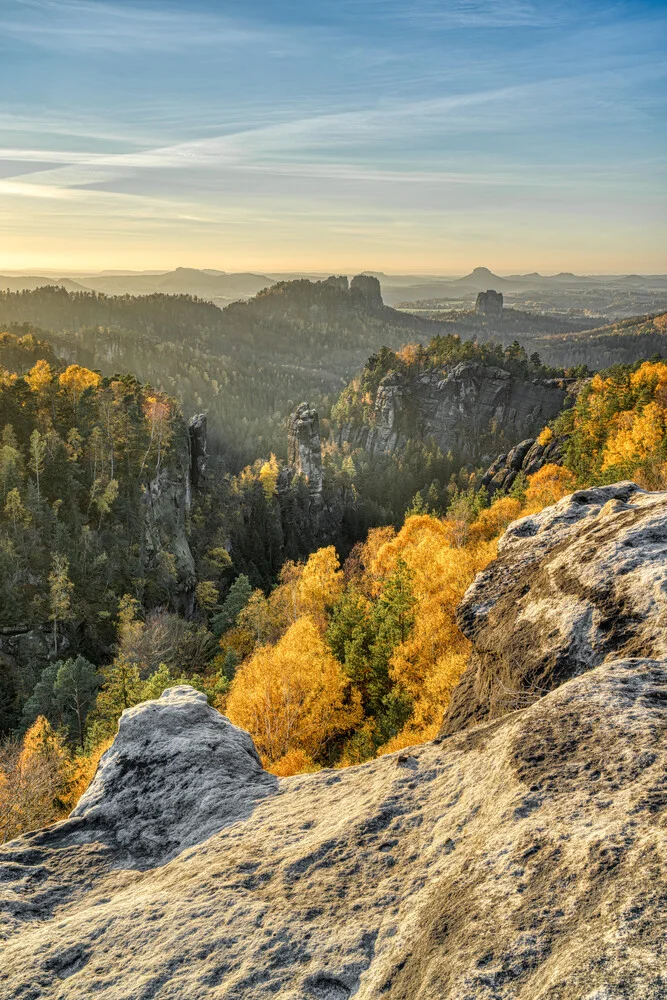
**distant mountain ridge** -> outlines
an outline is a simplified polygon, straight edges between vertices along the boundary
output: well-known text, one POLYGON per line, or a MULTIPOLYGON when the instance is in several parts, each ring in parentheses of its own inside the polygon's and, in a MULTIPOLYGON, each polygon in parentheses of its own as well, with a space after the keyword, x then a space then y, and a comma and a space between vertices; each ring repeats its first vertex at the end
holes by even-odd
MULTIPOLYGON (((171 294, 187 294, 207 299, 221 305, 252 297, 265 288, 281 282, 305 279, 315 281, 327 278, 326 272, 227 272, 212 268, 177 267, 173 270, 155 270, 133 271, 118 269, 103 270, 97 273, 72 271, 68 272, 47 271, 35 273, 0 275, 0 289, 18 290, 59 284, 69 290, 91 290, 113 295, 166 293, 171 294)), ((648 286, 667 290, 667 275, 578 275, 568 272, 545 276, 535 271, 527 274, 500 275, 485 266, 477 266, 469 273, 460 277, 432 274, 395 275, 369 270, 361 273, 379 279, 385 304, 394 305, 403 300, 470 297, 480 291, 491 289, 510 292, 567 288, 599 287, 604 284, 622 288, 648 286)))

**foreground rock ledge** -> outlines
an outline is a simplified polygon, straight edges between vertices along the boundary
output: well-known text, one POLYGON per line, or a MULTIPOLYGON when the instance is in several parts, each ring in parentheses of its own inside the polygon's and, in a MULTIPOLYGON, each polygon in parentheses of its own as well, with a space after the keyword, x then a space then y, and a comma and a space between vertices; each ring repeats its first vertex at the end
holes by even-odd
POLYGON ((666 994, 665 813, 667 662, 628 658, 603 664, 520 711, 423 747, 342 771, 327 771, 277 781, 261 770, 249 738, 207 707, 198 692, 182 687, 125 715, 116 741, 72 819, 4 846, 0 853, 0 901, 5 939, 0 945, 0 997, 125 1000, 222 998, 248 1000, 277 996, 289 1000, 499 1000, 664 1000, 666 994))
POLYGON ((465 595, 458 612, 459 625, 473 644, 469 665, 455 691, 440 735, 449 735, 468 726, 525 706, 572 677, 613 658, 642 657, 667 658, 667 492, 646 492, 629 481, 577 492, 541 512, 513 522, 499 541, 499 557, 480 573, 465 595))

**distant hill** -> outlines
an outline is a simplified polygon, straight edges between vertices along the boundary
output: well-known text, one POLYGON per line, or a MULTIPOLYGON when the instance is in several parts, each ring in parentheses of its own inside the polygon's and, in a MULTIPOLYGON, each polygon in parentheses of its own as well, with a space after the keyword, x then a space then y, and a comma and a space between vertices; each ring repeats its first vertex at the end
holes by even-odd
POLYGON ((276 283, 247 302, 237 302, 222 310, 210 302, 184 295, 111 296, 93 292, 69 292, 54 286, 19 292, 0 292, 0 330, 42 331, 62 359, 102 371, 103 375, 125 370, 179 398, 187 417, 202 410, 208 411, 212 447, 224 452, 234 469, 262 454, 285 453, 286 434, 283 424, 288 412, 305 399, 319 406, 324 416, 346 382, 382 345, 397 348, 410 341, 428 340, 442 328, 439 324, 385 307, 376 278, 361 277, 348 282, 346 277, 317 282, 304 280, 276 283))
POLYGON ((585 364, 594 369, 605 368, 618 363, 632 363, 642 358, 649 358, 657 354, 667 358, 667 312, 655 315, 648 315, 626 319, 616 323, 575 333, 545 335, 531 339, 531 347, 539 352, 544 362, 553 365, 576 365, 585 364))
POLYGON ((36 275, 14 276, 4 275, 0 275, 0 291, 13 291, 32 290, 46 286, 57 287, 61 287, 69 291, 87 291, 86 286, 69 278, 57 278, 59 279, 36 275))
POLYGON ((47 286, 60 286, 69 291, 94 291, 112 295, 148 295, 157 293, 187 295, 206 299, 222 305, 252 296, 261 290, 275 283, 274 279, 262 274, 246 273, 227 274, 223 272, 180 267, 172 271, 162 272, 135 272, 109 271, 96 274, 77 274, 73 276, 36 275, 24 275, 0 276, 0 289, 13 291, 30 290, 47 286))

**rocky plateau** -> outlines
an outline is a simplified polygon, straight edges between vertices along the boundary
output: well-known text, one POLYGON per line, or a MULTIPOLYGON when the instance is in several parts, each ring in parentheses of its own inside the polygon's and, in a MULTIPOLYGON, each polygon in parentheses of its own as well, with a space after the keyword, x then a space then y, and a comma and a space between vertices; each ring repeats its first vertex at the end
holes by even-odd
POLYGON ((437 740, 354 767, 278 779, 264 772, 250 737, 221 716, 192 688, 180 687, 124 713, 115 742, 102 760, 95 779, 69 819, 5 845, 0 851, 0 997, 21 1000, 168 1000, 254 1000, 274 996, 287 1000, 661 1000, 667 996, 666 954, 667 768, 667 494, 651 494, 625 483, 579 493, 507 529, 498 558, 472 585, 461 608, 461 624, 473 643, 472 657, 437 740))

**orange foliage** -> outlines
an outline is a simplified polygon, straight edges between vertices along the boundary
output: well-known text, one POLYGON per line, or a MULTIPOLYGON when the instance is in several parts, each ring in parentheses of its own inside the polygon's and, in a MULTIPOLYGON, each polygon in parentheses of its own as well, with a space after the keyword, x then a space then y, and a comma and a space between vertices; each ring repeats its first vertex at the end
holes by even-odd
POLYGON ((473 540, 477 539, 487 541, 501 534, 511 522, 522 516, 521 503, 517 498, 506 496, 497 500, 488 508, 481 511, 477 519, 470 527, 470 536, 473 540))
POLYGON ((395 649, 391 663, 391 677, 412 697, 414 708, 412 717, 403 731, 386 747, 394 749, 432 737, 438 729, 451 692, 465 666, 469 645, 456 624, 456 608, 473 578, 495 555, 495 544, 489 541, 473 542, 462 548, 454 545, 455 527, 448 522, 426 515, 417 515, 407 519, 400 532, 378 549, 370 570, 376 577, 386 577, 394 571, 398 560, 402 559, 411 570, 413 594, 416 600, 415 623, 411 635, 395 649))
POLYGON ((292 751, 298 750, 314 761, 324 753, 334 737, 351 729, 361 721, 362 714, 358 699, 351 697, 350 685, 340 665, 331 654, 312 619, 306 616, 294 623, 274 646, 261 647, 238 669, 226 705, 226 712, 231 721, 251 732, 260 753, 270 762, 276 762, 292 751))
POLYGON ((523 512, 524 514, 536 512, 555 503, 572 492, 576 489, 576 478, 572 472, 565 467, 554 464, 546 464, 529 478, 529 483, 526 493, 526 507, 523 512))

